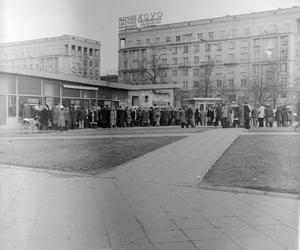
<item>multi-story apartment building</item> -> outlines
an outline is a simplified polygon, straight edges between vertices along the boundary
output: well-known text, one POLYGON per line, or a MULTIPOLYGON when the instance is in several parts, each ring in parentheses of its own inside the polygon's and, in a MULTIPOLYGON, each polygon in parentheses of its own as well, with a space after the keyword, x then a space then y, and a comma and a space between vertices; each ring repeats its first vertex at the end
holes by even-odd
POLYGON ((63 36, 39 39, 26 41, 6 43, 0 44, 0 66, 5 66, 25 70, 34 70, 38 71, 51 72, 64 75, 76 75, 80 77, 92 79, 100 79, 100 54, 101 46, 99 41, 78 37, 77 36, 63 35, 63 36))
POLYGON ((280 93, 278 101, 285 102, 293 102, 300 90, 300 6, 291 8, 229 16, 207 19, 160 25, 149 27, 119 30, 119 72, 120 82, 135 84, 154 83, 181 83, 193 96, 212 97, 221 97, 228 100, 237 101, 251 100, 255 98, 254 85, 259 86, 269 81, 278 82, 274 85, 280 85, 280 93), (155 81, 152 80, 155 74, 155 81), (151 78, 146 76, 151 74, 151 78))

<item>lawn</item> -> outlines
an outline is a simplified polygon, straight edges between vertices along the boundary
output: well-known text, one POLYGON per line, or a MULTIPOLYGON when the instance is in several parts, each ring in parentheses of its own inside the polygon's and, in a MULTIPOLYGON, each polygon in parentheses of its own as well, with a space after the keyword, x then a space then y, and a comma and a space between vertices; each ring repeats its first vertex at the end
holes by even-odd
POLYGON ((208 172, 203 180, 203 184, 215 186, 224 186, 250 188, 268 191, 296 193, 300 194, 300 135, 242 135, 226 151, 208 172))
POLYGON ((58 170, 74 172, 80 172, 94 174, 98 173, 102 170, 109 169, 163 146, 183 138, 182 136, 175 136, 169 137, 165 137, 119 138, 97 139, 36 139, 24 140, 20 139, 2 140, 0 144, 0 164, 7 164, 37 168, 58 170))

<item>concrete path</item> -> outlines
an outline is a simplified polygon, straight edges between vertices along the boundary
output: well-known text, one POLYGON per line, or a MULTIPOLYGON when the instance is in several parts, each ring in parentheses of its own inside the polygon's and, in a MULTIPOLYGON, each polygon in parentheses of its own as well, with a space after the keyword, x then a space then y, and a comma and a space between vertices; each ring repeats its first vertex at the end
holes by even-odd
POLYGON ((204 190, 194 187, 198 180, 197 176, 201 176, 226 147, 235 140, 242 131, 238 129, 218 129, 193 135, 143 156, 121 166, 115 170, 95 177, 79 176, 54 172, 47 172, 11 167, 0 167, 0 249, 41 250, 53 249, 58 250, 127 250, 143 249, 154 250, 187 250, 191 249, 212 250, 234 250, 238 249, 261 250, 298 250, 298 231, 299 201, 275 197, 204 190))

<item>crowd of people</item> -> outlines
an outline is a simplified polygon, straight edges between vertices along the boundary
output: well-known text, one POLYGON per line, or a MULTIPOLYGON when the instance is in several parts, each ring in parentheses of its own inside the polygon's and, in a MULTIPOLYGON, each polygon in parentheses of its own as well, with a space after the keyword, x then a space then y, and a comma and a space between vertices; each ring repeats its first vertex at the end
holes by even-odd
POLYGON ((153 107, 126 107, 122 106, 118 107, 109 106, 101 107, 93 107, 75 106, 65 107, 58 104, 51 108, 47 105, 34 107, 25 103, 22 114, 22 118, 38 118, 38 128, 42 130, 58 130, 60 131, 72 129, 79 129, 95 127, 104 128, 127 127, 133 127, 164 126, 177 125, 182 127, 209 126, 228 128, 240 127, 248 129, 251 127, 272 127, 275 121, 277 127, 292 126, 292 123, 295 119, 293 112, 289 106, 278 106, 275 110, 268 104, 262 105, 236 104, 226 103, 204 108, 197 108, 195 109, 191 106, 180 108, 175 108, 167 107, 163 108, 153 107))

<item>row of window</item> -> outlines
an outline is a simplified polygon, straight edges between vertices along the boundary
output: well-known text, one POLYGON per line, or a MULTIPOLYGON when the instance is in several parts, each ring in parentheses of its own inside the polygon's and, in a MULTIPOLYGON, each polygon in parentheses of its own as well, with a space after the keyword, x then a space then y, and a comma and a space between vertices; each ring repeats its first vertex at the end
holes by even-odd
MULTIPOLYGON (((183 34, 184 35, 166 36, 165 38, 157 37, 153 40, 149 39, 149 38, 145 40, 145 45, 157 44, 164 43, 184 42, 201 41, 212 41, 218 39, 228 39, 240 37, 245 36, 255 35, 272 34, 280 32, 287 32, 291 31, 292 23, 284 23, 281 25, 271 25, 267 27, 259 26, 255 28, 245 27, 241 29, 234 28, 230 30, 221 30, 217 32, 212 32, 212 31, 204 33, 205 32, 200 32, 195 34, 191 33, 183 34)), ((135 45, 132 40, 128 40, 126 45, 127 47, 134 46, 142 46, 142 40, 137 40, 135 45)), ((121 38, 121 48, 124 48, 125 44, 125 40, 121 38)), ((300 27, 300 18, 297 21, 297 29, 299 33, 300 27)))
MULTIPOLYGON (((249 87, 249 80, 247 79, 240 79, 240 84, 238 85, 236 84, 235 79, 231 79, 225 80, 221 79, 217 79, 215 82, 215 86, 218 88, 236 88, 238 87, 245 88, 249 87)), ((201 85, 200 81, 196 81, 198 80, 194 81, 193 82, 193 86, 191 87, 196 88, 201 86, 201 85)), ((286 87, 287 87, 287 78, 281 78, 281 84, 286 87)), ((187 81, 182 81, 184 88, 188 89, 189 87, 189 82, 187 81)), ((300 78, 296 78, 296 84, 300 85, 300 78)), ((259 79, 252 79, 255 81, 259 81, 259 79)), ((176 80, 175 82, 174 80, 173 84, 177 84, 176 80)))
POLYGON ((46 49, 34 50, 26 50, 18 51, 12 50, 9 52, 10 51, 0 53, 0 59, 3 60, 21 59, 30 58, 34 59, 35 58, 39 58, 44 56, 48 56, 61 55, 59 54, 63 53, 63 49, 55 48, 48 49, 44 48, 46 49))
MULTIPOLYGON (((83 56, 98 57, 100 56, 99 51, 99 49, 89 48, 80 46, 72 45, 71 46, 71 55, 74 56, 83 56)), ((69 45, 67 43, 65 46, 65 55, 70 55, 69 49, 69 45)))

